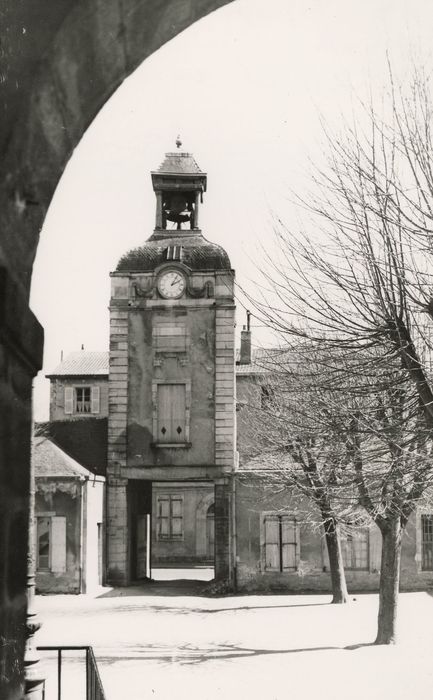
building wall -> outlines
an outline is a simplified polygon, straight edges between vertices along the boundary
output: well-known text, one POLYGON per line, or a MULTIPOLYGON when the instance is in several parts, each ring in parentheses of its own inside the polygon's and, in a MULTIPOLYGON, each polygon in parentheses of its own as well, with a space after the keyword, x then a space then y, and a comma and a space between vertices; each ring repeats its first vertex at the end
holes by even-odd
MULTIPOLYGON (((245 482, 237 482, 236 518, 237 526, 237 582, 240 591, 264 591, 277 590, 305 592, 311 591, 330 592, 331 586, 329 571, 329 563, 322 528, 318 524, 312 525, 306 513, 310 508, 307 502, 288 493, 272 495, 271 490, 245 482), (299 524, 299 545, 297 570, 293 572, 265 571, 263 535, 263 514, 265 513, 287 513, 296 517, 299 524)), ((421 571, 421 543, 420 514, 414 514, 410 519, 403 538, 401 568, 401 582, 400 586, 402 590, 423 590, 433 585, 433 571, 421 571)), ((346 578, 349 592, 378 589, 380 569, 381 547, 381 537, 378 528, 373 523, 368 531, 368 566, 366 570, 346 568, 346 578)), ((312 519, 318 523, 318 519, 312 510, 312 519)))
POLYGON ((214 423, 215 401, 215 313, 212 308, 191 308, 173 307, 156 312, 150 308, 132 310, 129 317, 129 367, 128 446, 127 459, 129 467, 161 465, 211 465, 215 463, 215 444, 214 423), (153 448, 159 437, 154 432, 153 420, 155 407, 153 390, 155 381, 184 381, 190 383, 191 398, 189 447, 184 449, 153 448), (189 349, 184 353, 156 352, 152 343, 153 324, 160 321, 185 324, 189 349))
POLYGON ((52 378, 50 384, 50 421, 56 421, 85 419, 89 417, 108 417, 108 377, 99 377, 72 377, 52 378), (99 413, 78 413, 74 411, 72 414, 65 413, 65 387, 99 387, 99 413))
POLYGON ((206 545, 206 516, 208 509, 215 501, 214 486, 209 484, 153 484, 152 493, 152 567, 167 564, 208 564, 213 565, 213 556, 209 557, 206 545), (158 538, 158 498, 162 495, 177 495, 182 497, 183 505, 183 536, 181 540, 164 541, 158 538))
POLYGON ((90 479, 85 482, 83 487, 84 497, 84 510, 85 514, 84 527, 83 576, 83 588, 82 592, 90 592, 95 589, 98 585, 102 585, 102 580, 104 549, 103 545, 104 539, 103 529, 104 517, 104 505, 105 483, 100 479, 96 480, 90 479))
POLYGON ((81 588, 81 519, 82 497, 82 482, 74 478, 54 478, 36 477, 36 493, 35 516, 44 517, 60 516, 66 518, 66 539, 65 543, 66 551, 64 570, 55 572, 36 569, 36 588, 39 593, 79 593, 81 588))

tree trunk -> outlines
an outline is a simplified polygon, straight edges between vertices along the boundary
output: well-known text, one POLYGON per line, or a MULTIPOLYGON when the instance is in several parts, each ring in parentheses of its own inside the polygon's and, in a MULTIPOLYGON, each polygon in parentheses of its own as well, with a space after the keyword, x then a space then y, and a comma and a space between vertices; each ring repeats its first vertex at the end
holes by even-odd
POLYGON ((375 644, 394 644, 396 640, 397 606, 399 589, 400 571, 401 545, 403 530, 400 517, 388 518, 386 523, 380 526, 382 537, 381 574, 380 572, 379 595, 378 631, 375 644))
POLYGON ((347 589, 343 562, 339 536, 336 519, 332 516, 327 515, 324 519, 325 536, 329 559, 331 579, 333 597, 332 604, 338 604, 347 603, 349 599, 347 589))

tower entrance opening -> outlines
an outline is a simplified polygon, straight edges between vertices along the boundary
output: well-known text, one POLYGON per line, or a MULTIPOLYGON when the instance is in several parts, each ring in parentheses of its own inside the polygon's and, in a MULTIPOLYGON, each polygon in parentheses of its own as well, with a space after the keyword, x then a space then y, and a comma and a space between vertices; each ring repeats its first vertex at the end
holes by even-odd
POLYGON ((161 581, 183 579, 206 581, 213 580, 215 573, 215 527, 214 523, 215 501, 215 493, 214 484, 207 482, 188 481, 184 482, 152 482, 131 480, 129 484, 129 504, 131 580, 139 582, 153 580, 161 581))

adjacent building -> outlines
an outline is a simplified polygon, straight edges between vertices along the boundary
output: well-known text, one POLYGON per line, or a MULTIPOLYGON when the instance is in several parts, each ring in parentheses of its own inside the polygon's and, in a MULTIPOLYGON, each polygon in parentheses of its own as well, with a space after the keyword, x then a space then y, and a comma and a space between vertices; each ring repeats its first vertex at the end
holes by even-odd
POLYGON ((95 474, 85 468, 69 456, 47 437, 39 436, 34 439, 33 452, 36 491, 35 502, 36 525, 35 529, 36 545, 36 588, 39 593, 85 593, 102 584, 103 566, 103 549, 104 477, 95 474))

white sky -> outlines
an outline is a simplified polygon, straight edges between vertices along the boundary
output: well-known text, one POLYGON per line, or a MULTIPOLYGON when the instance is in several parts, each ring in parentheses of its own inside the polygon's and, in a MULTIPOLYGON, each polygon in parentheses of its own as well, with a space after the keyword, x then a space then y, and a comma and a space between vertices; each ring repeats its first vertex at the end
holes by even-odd
MULTIPOLYGON (((43 230, 34 269, 31 305, 46 332, 44 369, 35 382, 35 420, 48 419, 49 382, 42 376, 59 362, 61 351, 108 349, 109 275, 124 252, 143 243, 153 233, 155 204, 149 172, 158 167, 167 151, 175 150, 174 140, 180 132, 184 150, 193 152, 200 167, 208 173, 208 189, 201 215, 203 235, 227 249, 240 284, 251 290, 262 257, 260 246, 272 246, 272 211, 285 221, 296 220, 289 191, 300 191, 308 185, 309 159, 320 159, 320 114, 333 126, 352 115, 359 97, 366 97, 370 88, 381 90, 386 74, 386 50, 391 56, 394 72, 404 81, 413 61, 431 65, 433 0, 237 0, 189 28, 146 60, 121 86, 95 119, 69 162, 52 203, 43 230)), ((238 325, 244 322, 243 308, 238 306, 238 325)), ((256 328, 254 340, 260 342, 260 329, 256 328)))

